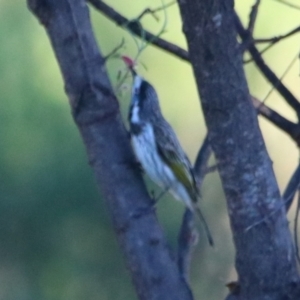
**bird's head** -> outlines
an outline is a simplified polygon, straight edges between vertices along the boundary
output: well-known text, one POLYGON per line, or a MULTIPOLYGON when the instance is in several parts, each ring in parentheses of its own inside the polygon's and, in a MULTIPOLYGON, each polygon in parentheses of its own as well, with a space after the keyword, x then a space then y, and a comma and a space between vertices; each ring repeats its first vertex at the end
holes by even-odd
POLYGON ((144 78, 137 74, 137 73, 134 69, 134 63, 131 59, 126 56, 121 57, 130 71, 133 77, 132 92, 130 118, 132 113, 133 108, 135 107, 139 114, 139 117, 144 120, 155 120, 155 118, 161 116, 161 114, 158 97, 155 90, 151 84, 147 82, 144 78))

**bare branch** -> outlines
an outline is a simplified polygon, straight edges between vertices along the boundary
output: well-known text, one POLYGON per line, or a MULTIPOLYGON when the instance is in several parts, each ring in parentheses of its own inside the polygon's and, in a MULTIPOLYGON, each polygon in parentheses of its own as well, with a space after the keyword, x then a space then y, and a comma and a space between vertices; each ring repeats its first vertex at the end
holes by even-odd
POLYGON ((106 61, 111 58, 114 57, 119 50, 122 49, 125 43, 125 39, 123 37, 119 45, 117 45, 114 49, 113 48, 111 52, 104 57, 105 62, 106 61))
MULTIPOLYGON (((274 44, 270 44, 263 49, 264 50, 259 51, 259 53, 261 56, 270 49, 273 45, 274 44)), ((252 57, 248 59, 243 59, 243 64, 247 64, 253 62, 254 60, 252 57)), ((243 50, 246 51, 248 47, 243 50)))
MULTIPOLYGON (((258 53, 260 53, 260 55, 262 55, 276 44, 280 41, 293 35, 299 32, 300 32, 300 26, 299 26, 288 33, 287 34, 271 38, 261 39, 256 39, 255 38, 254 43, 271 43, 268 45, 258 53)), ((249 63, 253 61, 253 58, 248 59, 243 61, 245 65, 246 64, 249 63)), ((247 46, 245 50, 248 48, 247 46)))
POLYGON ((257 18, 259 5, 260 5, 260 0, 256 0, 256 2, 252 7, 249 17, 248 29, 251 34, 253 34, 255 22, 257 18))
POLYGON ((177 3, 176 1, 173 1, 167 4, 154 9, 148 8, 147 8, 135 19, 140 20, 145 16, 145 15, 150 14, 157 20, 158 20, 158 17, 154 14, 156 13, 165 9, 166 9, 171 6, 177 3))
POLYGON ((295 9, 299 9, 300 11, 300 6, 296 5, 285 0, 274 0, 280 3, 288 6, 295 9))
POLYGON ((300 26, 297 27, 285 34, 269 38, 266 38, 254 39, 254 43, 271 43, 273 45, 284 39, 285 39, 299 32, 300 32, 300 26))
POLYGON ((120 14, 108 5, 103 2, 104 1, 98 0, 85 0, 93 5, 93 7, 99 11, 104 15, 110 19, 119 26, 127 29, 134 34, 139 37, 165 51, 185 61, 189 61, 188 52, 182 48, 172 43, 168 42, 161 38, 143 29, 143 28, 139 21, 135 19, 131 21, 120 14))
POLYGON ((253 96, 251 96, 252 102, 258 113, 262 115, 276 126, 288 134, 297 144, 299 143, 300 127, 299 125, 292 122, 283 117, 275 111, 270 108, 253 96))
POLYGON ((275 74, 267 65, 264 61, 260 54, 258 50, 255 46, 251 41, 253 41, 252 37, 248 30, 244 29, 244 28, 236 12, 234 15, 235 19, 235 23, 237 31, 243 42, 244 42, 248 45, 249 41, 251 42, 247 50, 248 50, 252 57, 255 63, 259 69, 269 81, 282 96, 286 101, 295 111, 300 121, 300 104, 298 100, 284 84, 280 80, 275 74))

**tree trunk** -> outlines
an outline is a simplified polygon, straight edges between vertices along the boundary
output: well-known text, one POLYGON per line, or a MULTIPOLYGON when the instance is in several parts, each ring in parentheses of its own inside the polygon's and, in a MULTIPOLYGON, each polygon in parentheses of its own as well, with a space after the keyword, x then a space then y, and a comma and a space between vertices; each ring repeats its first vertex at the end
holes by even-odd
POLYGON ((190 59, 192 64, 208 129, 210 142, 216 157, 223 186, 225 192, 236 251, 236 267, 239 278, 237 299, 261 300, 266 299, 278 300, 287 299, 295 299, 293 295, 295 287, 298 281, 294 248, 289 230, 284 208, 272 168, 272 163, 268 156, 258 124, 256 113, 251 102, 243 69, 241 51, 237 42, 234 21, 233 1, 215 0, 194 1, 190 0, 179 0, 179 4, 183 22, 183 30, 187 39, 190 59))

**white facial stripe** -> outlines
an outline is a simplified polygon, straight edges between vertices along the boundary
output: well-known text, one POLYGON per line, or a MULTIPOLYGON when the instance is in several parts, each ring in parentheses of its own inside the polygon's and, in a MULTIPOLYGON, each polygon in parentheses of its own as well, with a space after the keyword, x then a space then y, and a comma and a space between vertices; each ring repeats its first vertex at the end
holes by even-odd
POLYGON ((135 92, 139 90, 143 80, 143 78, 137 75, 134 78, 133 87, 132 94, 133 94, 137 93, 135 92))
POLYGON ((135 104, 132 109, 131 122, 134 123, 138 123, 140 122, 139 113, 139 108, 137 104, 135 104))

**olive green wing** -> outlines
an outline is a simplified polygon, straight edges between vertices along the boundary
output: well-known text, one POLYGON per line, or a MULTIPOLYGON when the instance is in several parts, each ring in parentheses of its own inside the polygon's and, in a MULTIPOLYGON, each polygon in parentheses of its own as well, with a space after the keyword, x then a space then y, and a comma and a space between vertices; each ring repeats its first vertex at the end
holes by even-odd
POLYGON ((154 127, 154 132, 156 140, 157 149, 164 161, 171 169, 178 180, 184 185, 193 201, 197 203, 197 195, 195 183, 195 179, 193 175, 192 167, 177 138, 176 135, 170 125, 166 122, 163 124, 156 124, 154 127))

